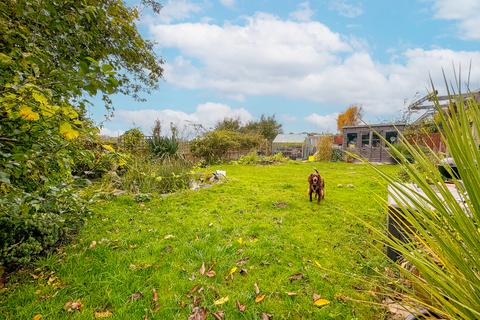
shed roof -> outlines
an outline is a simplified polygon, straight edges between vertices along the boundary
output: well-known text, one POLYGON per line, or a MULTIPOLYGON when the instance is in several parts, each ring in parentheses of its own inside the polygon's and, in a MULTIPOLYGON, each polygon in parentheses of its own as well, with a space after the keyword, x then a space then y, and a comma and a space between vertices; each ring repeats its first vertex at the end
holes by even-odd
POLYGON ((362 128, 387 127, 404 127, 407 125, 404 123, 382 123, 378 124, 362 125, 347 126, 345 126, 341 129, 362 128))
POLYGON ((304 143, 306 138, 307 138, 307 134, 278 134, 273 141, 273 143, 297 143, 302 144, 304 143))

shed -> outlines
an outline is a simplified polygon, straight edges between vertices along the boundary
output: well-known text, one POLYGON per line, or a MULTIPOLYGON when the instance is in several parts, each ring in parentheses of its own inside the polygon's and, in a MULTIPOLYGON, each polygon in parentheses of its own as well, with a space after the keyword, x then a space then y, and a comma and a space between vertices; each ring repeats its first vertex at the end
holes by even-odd
POLYGON ((283 155, 292 159, 304 159, 307 157, 307 153, 306 142, 308 135, 303 133, 299 134, 291 133, 289 134, 278 134, 275 138, 272 143, 272 154, 283 153, 283 155))
POLYGON ((386 146, 385 142, 381 137, 392 143, 396 142, 398 138, 398 132, 403 132, 406 126, 404 123, 378 124, 370 125, 348 126, 343 127, 343 143, 342 148, 343 150, 352 152, 372 162, 394 163, 394 159, 390 155, 388 146, 386 146))

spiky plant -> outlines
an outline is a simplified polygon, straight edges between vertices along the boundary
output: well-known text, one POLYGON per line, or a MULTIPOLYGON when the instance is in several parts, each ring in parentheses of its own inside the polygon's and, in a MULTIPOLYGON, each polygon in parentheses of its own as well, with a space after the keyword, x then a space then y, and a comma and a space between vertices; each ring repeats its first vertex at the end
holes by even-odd
MULTIPOLYGON (((385 293, 390 296, 394 296, 402 303, 426 309, 440 318, 455 319, 480 319, 480 155, 478 133, 480 133, 480 102, 459 95, 451 95, 450 105, 444 109, 435 98, 440 131, 449 153, 456 163, 461 180, 454 177, 448 182, 455 185, 461 200, 457 201, 450 191, 448 186, 437 167, 439 156, 403 139, 402 148, 406 149, 413 159, 413 164, 406 160, 404 153, 393 145, 389 145, 392 153, 401 160, 400 165, 415 187, 399 183, 397 177, 386 174, 376 167, 371 166, 390 185, 390 195, 400 208, 397 213, 400 223, 400 231, 405 234, 410 234, 410 241, 405 243, 387 235, 384 230, 375 230, 385 244, 398 251, 407 264, 395 264, 400 278, 388 280, 390 287, 385 286, 385 293)), ((453 174, 452 170, 447 166, 446 170, 453 174)))

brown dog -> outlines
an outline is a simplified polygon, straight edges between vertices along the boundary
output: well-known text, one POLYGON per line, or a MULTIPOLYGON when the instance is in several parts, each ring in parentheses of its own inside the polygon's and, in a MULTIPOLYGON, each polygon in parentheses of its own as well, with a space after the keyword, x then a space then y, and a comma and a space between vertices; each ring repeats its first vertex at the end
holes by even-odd
POLYGON ((312 200, 312 194, 315 194, 315 198, 317 198, 318 204, 323 198, 324 200, 325 192, 325 185, 324 181, 317 170, 315 168, 315 173, 310 174, 308 178, 309 186, 309 197, 311 202, 312 200))

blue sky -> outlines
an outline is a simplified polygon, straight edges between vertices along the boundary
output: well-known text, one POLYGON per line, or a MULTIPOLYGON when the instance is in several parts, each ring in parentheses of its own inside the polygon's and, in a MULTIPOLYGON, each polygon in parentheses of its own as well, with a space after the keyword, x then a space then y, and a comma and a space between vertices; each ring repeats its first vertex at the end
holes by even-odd
MULTIPOLYGON (((235 117, 247 122, 264 114, 275 114, 286 132, 314 131, 319 132, 334 131, 336 115, 352 103, 362 105, 365 121, 372 122, 398 119, 406 104, 427 91, 429 74, 437 84, 442 85, 441 67, 451 74, 452 62, 466 70, 472 62, 471 85, 473 89, 480 87, 480 0, 320 0, 316 1, 266 0, 164 0, 162 13, 155 15, 144 7, 138 25, 143 37, 157 41, 156 52, 165 59, 165 79, 158 90, 145 97, 147 102, 138 102, 126 96, 114 96, 115 117, 104 123, 103 133, 116 135, 137 125, 147 134, 157 118, 163 122, 165 129, 172 122, 183 128, 186 136, 190 133, 191 123, 210 127, 225 117, 235 117)), ((104 113, 100 100, 90 112, 97 122, 102 122, 104 113)), ((140 5, 135 1, 128 1, 129 5, 140 5)))

